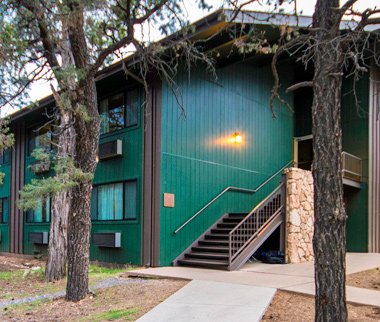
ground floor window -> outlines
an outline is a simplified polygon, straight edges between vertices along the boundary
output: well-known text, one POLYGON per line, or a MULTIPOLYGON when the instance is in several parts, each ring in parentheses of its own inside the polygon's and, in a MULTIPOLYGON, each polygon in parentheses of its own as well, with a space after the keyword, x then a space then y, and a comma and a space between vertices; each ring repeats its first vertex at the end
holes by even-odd
POLYGON ((9 199, 7 198, 0 198, 0 224, 3 224, 8 222, 9 206, 9 199))
POLYGON ((5 149, 1 151, 0 152, 0 162, 1 166, 3 164, 9 163, 10 159, 11 153, 10 149, 5 149))
POLYGON ((95 186, 94 185, 92 195, 91 216, 92 220, 132 220, 137 218, 137 180, 129 181, 95 186))
POLYGON ((51 205, 50 198, 44 198, 44 199, 40 201, 37 208, 35 209, 31 209, 27 211, 27 222, 30 223, 46 223, 50 222, 51 205))

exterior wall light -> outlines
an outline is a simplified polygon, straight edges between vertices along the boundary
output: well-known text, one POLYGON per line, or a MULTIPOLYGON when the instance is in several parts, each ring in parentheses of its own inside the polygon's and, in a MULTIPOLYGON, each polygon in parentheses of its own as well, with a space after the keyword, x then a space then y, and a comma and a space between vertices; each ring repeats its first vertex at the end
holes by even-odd
POLYGON ((233 143, 238 144, 242 143, 242 136, 237 132, 236 131, 233 135, 233 143))

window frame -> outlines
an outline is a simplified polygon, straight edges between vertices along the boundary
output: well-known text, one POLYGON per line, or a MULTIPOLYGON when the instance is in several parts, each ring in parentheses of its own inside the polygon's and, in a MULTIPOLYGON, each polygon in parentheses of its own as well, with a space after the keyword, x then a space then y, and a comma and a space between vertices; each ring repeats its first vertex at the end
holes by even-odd
POLYGON ((9 148, 2 149, 4 150, 0 152, 0 165, 6 165, 10 163, 11 161, 11 149, 9 148), (7 157, 4 156, 8 155, 7 156, 7 157))
MULTIPOLYGON (((99 186, 106 185, 114 185, 122 183, 123 186, 122 191, 122 196, 123 210, 122 219, 98 219, 98 207, 97 206, 96 213, 96 217, 97 219, 93 219, 92 214, 92 209, 90 209, 91 213, 91 222, 96 223, 128 222, 128 223, 132 222, 136 222, 138 221, 140 205, 139 179, 136 176, 135 178, 131 178, 126 180, 121 180, 103 183, 98 183, 93 185, 93 190, 99 186), (126 218, 125 196, 126 190, 126 184, 129 182, 135 182, 136 184, 136 217, 134 218, 126 218)), ((98 197, 98 190, 96 199, 98 203, 99 198, 98 197)), ((92 203, 91 201, 91 205, 92 207, 92 203)))
POLYGON ((30 209, 25 211, 25 223, 28 224, 50 224, 51 222, 52 204, 51 200, 52 201, 50 196, 46 198, 45 199, 45 200, 50 199, 48 211, 47 216, 50 219, 47 221, 40 221, 42 222, 30 221, 28 220, 29 216, 29 214, 31 211, 35 211, 34 209, 30 209))
MULTIPOLYGON (((39 123, 29 126, 26 130, 26 153, 27 157, 31 157, 32 156, 32 152, 37 148, 35 144, 33 150, 31 150, 30 141, 30 133, 34 131, 35 133, 36 129, 43 127, 44 125, 48 126, 47 122, 39 122, 39 123)), ((50 145, 49 151, 46 152, 51 152, 54 148, 53 143, 51 141, 50 145)), ((50 129, 50 131, 47 132, 51 132, 53 137, 53 134, 50 129)), ((52 141, 53 139, 52 137, 51 140, 52 141)))
POLYGON ((2 216, 0 218, 0 225, 8 225, 9 223, 9 219, 10 205, 10 201, 9 203, 10 198, 8 197, 1 197, 0 200, 2 212, 2 216), (7 217, 7 221, 4 221, 4 200, 7 200, 8 207, 7 211, 8 215, 7 217))
POLYGON ((121 131, 134 129, 140 127, 140 119, 142 103, 141 100, 141 88, 138 86, 131 86, 126 88, 113 91, 109 93, 102 96, 98 97, 98 111, 100 116, 100 105, 102 101, 121 94, 123 95, 123 127, 117 130, 105 132, 106 133, 100 133, 100 136, 103 137, 117 133, 120 133, 121 131), (131 92, 135 90, 137 91, 138 102, 137 119, 136 123, 127 126, 127 111, 126 107, 127 97, 128 92, 131 92))

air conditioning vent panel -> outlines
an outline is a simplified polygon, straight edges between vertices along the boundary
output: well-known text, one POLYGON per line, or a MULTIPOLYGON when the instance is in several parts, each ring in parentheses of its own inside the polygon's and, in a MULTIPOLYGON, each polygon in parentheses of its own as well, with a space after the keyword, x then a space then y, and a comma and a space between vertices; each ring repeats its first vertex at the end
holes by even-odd
POLYGON ((47 245, 48 243, 48 232, 29 232, 28 235, 28 239, 29 243, 47 245))
POLYGON ((99 160, 103 160, 122 156, 122 140, 114 140, 112 141, 106 142, 99 145, 99 160))
POLYGON ((93 239, 92 241, 94 246, 103 247, 116 248, 120 248, 121 246, 121 233, 119 232, 114 232, 110 233, 94 233, 93 235, 93 239))

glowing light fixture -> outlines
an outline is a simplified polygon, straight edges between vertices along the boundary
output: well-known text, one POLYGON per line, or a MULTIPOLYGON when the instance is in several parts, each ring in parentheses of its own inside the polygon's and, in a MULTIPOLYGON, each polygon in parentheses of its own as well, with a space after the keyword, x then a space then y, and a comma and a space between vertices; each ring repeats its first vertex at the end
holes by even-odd
POLYGON ((233 142, 237 144, 243 143, 242 142, 242 136, 237 132, 236 131, 233 135, 233 142))

